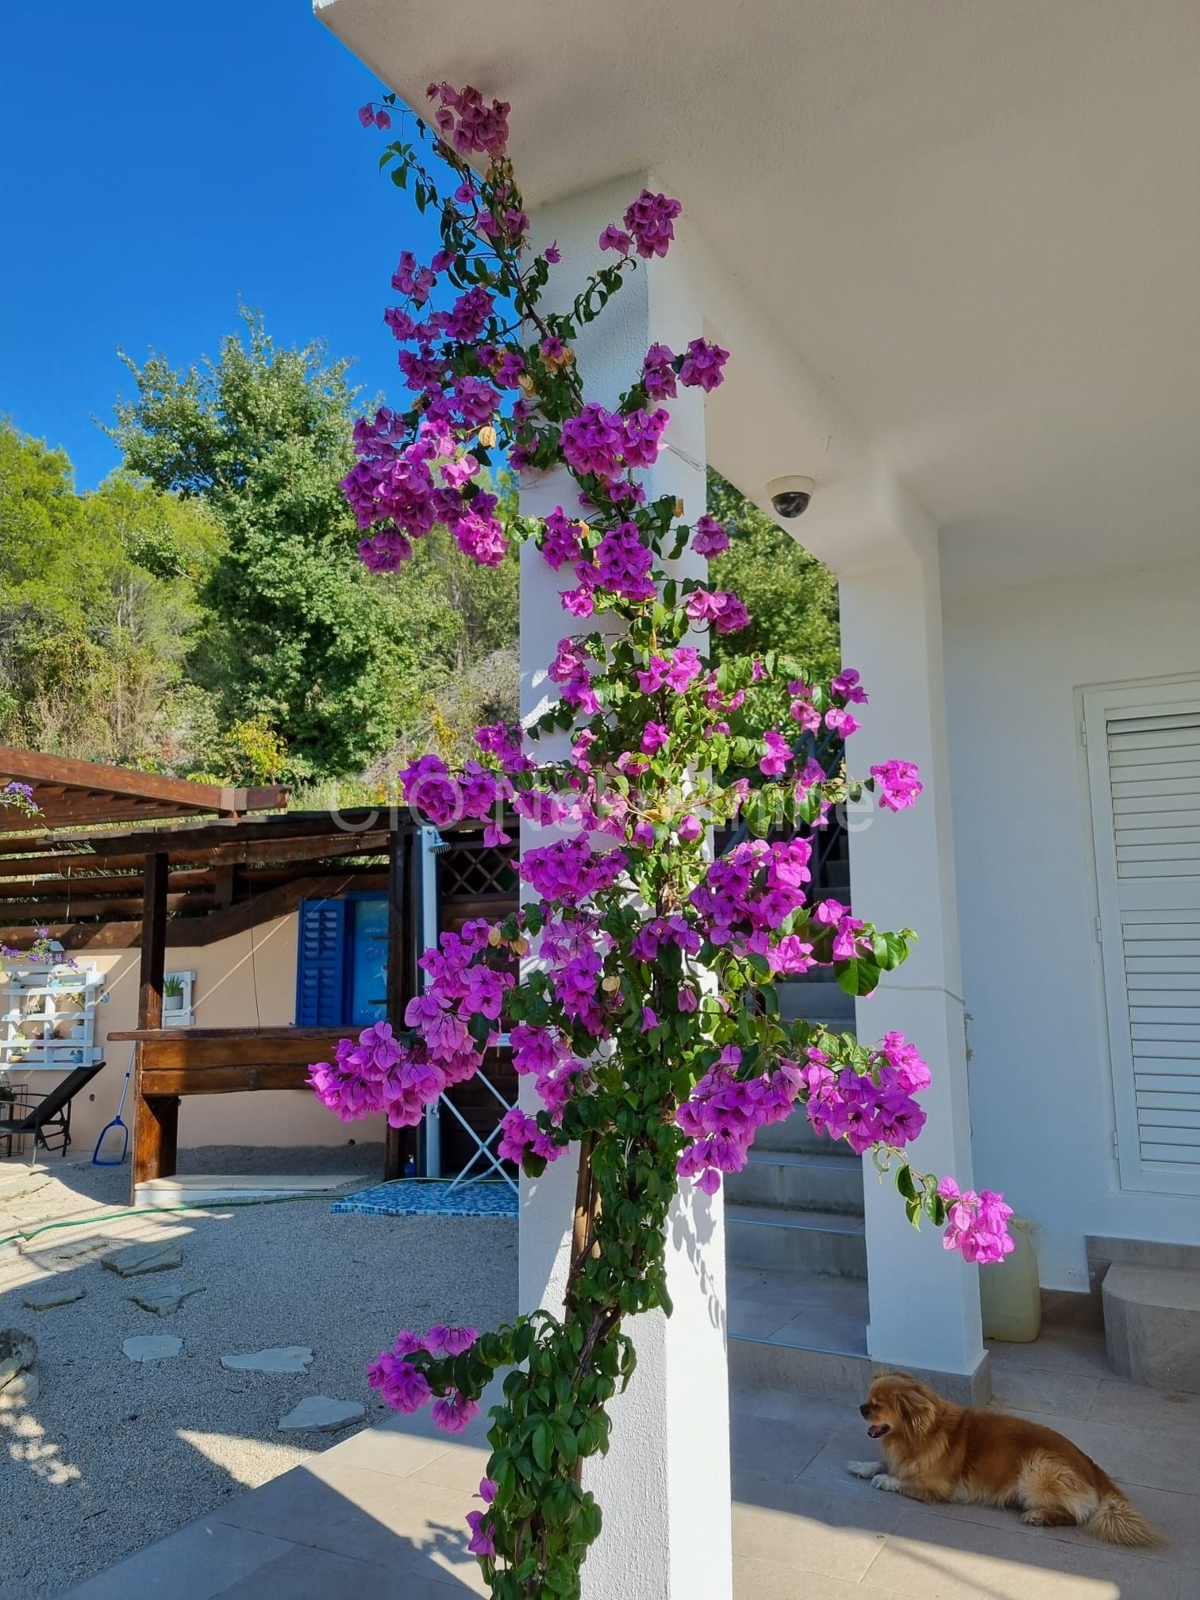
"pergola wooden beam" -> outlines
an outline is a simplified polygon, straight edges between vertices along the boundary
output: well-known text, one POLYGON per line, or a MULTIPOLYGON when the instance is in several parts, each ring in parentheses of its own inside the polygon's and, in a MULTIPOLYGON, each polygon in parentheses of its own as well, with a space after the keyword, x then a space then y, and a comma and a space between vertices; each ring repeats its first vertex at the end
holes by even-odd
MULTIPOLYGON (((188 822, 172 826, 75 835, 0 836, 0 941, 19 949, 31 945, 42 926, 68 950, 124 949, 140 946, 145 860, 150 856, 162 859, 168 917, 165 943, 175 948, 204 946, 290 913, 305 899, 339 895, 347 889, 386 890, 392 885, 400 842, 414 838, 416 824, 406 809, 362 808, 335 813, 319 812, 188 822)), ((449 831, 460 845, 477 839, 481 824, 468 820, 449 831)))
MULTIPOLYGON (((142 896, 142 874, 138 872, 121 876, 79 875, 68 878, 44 875, 26 880, 0 878, 0 921, 26 910, 32 915, 42 912, 44 918, 58 916, 45 905, 49 896, 57 894, 65 900, 80 896, 95 896, 104 905, 110 897, 142 896)), ((296 863, 289 865, 170 869, 169 894, 179 896, 192 891, 220 895, 222 888, 234 885, 248 891, 276 886, 297 876, 298 868, 296 863)), ((339 869, 354 875, 376 875, 387 870, 384 862, 374 863, 339 864, 339 869)), ((314 864, 306 863, 310 876, 314 864)), ((72 912, 81 908, 72 904, 72 912)))
MULTIPOLYGON (((186 867, 248 866, 302 862, 358 856, 386 857, 391 835, 383 830, 357 835, 317 835, 296 839, 284 836, 249 842, 230 842, 217 846, 166 849, 173 871, 186 867)), ((111 853, 103 847, 94 852, 0 857, 0 898, 5 894, 8 880, 55 878, 86 882, 86 873, 109 873, 120 870, 139 872, 145 852, 111 853)), ((151 842, 160 842, 164 836, 155 834, 151 842)))
POLYGON ((404 807, 393 814, 386 808, 358 808, 337 813, 292 813, 269 819, 234 819, 181 824, 175 827, 100 834, 64 836, 62 843, 87 844, 96 857, 150 850, 167 852, 173 859, 196 860, 224 845, 243 846, 286 840, 319 839, 340 840, 364 850, 372 838, 415 827, 404 807))
MULTIPOLYGON (((357 872, 345 869, 336 875, 302 875, 290 879, 285 883, 224 908, 215 909, 197 917, 175 916, 168 918, 166 940, 168 947, 203 947, 294 911, 302 900, 332 897, 349 888, 385 890, 389 881, 387 871, 382 868, 372 872, 357 872)), ((141 920, 114 920, 90 923, 61 921, 41 924, 50 938, 57 939, 66 950, 94 950, 138 948, 141 940, 141 920)), ((31 922, 0 927, 0 943, 19 949, 34 943, 37 925, 31 922)))
MULTIPOLYGON (((39 812, 34 827, 95 824, 213 814, 237 818, 249 812, 283 809, 290 794, 285 786, 239 787, 207 784, 0 745, 0 786, 12 782, 29 785, 39 812)), ((31 819, 7 807, 0 814, 0 831, 8 834, 29 832, 31 819)))

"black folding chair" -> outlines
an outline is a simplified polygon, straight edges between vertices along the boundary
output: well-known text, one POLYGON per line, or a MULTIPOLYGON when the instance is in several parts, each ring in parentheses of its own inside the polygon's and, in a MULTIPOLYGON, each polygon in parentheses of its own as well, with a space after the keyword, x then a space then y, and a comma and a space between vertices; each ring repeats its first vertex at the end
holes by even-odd
POLYGON ((0 1140, 6 1141, 6 1154, 11 1156, 13 1137, 24 1134, 33 1133, 30 1166, 34 1163, 39 1145, 46 1150, 58 1149, 64 1157, 71 1142, 70 1125, 72 1099, 102 1071, 105 1062, 99 1061, 75 1069, 38 1101, 27 1096, 15 1095, 11 1101, 0 1102, 0 1140))

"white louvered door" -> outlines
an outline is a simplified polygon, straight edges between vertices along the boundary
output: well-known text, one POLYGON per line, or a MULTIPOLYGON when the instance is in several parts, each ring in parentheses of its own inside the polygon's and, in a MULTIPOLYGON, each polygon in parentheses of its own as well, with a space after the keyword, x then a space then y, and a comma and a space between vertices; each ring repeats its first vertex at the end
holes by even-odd
POLYGON ((1200 1193, 1200 681, 1086 693, 1084 706, 1098 882, 1103 962, 1122 1188, 1167 1193, 1200 1193))

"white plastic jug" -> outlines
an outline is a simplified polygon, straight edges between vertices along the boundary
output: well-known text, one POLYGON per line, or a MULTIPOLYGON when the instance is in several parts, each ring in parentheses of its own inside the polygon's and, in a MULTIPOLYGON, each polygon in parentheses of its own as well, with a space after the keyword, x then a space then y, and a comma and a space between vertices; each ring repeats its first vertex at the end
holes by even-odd
POLYGON ((1037 1259, 1033 1236, 1035 1225, 1027 1219, 1014 1216, 1007 1221, 1016 1248, 1000 1263, 983 1266, 979 1268, 981 1309, 984 1337, 1007 1342, 1031 1342, 1039 1336, 1041 1322, 1041 1301, 1037 1259))

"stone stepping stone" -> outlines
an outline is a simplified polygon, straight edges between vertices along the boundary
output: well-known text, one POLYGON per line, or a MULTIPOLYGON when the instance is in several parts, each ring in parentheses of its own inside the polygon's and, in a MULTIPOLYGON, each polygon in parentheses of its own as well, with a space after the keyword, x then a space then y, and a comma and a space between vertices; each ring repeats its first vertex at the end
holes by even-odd
POLYGON ((40 1383, 37 1375, 29 1371, 21 1371, 0 1389, 0 1413, 17 1410, 34 1402, 39 1397, 40 1383))
POLYGON ((233 1371, 249 1371, 278 1374, 303 1374, 314 1357, 314 1352, 308 1347, 291 1346, 266 1349, 258 1352, 241 1354, 224 1354, 219 1358, 222 1368, 233 1371))
POLYGON ((10 1384, 18 1373, 31 1367, 37 1356, 37 1345, 33 1337, 16 1328, 0 1329, 0 1389, 10 1384))
POLYGON ((133 1337, 125 1340, 122 1347, 125 1355, 131 1362, 144 1364, 166 1360, 176 1356, 183 1350, 183 1340, 177 1336, 159 1335, 133 1337))
POLYGON ((104 1258, 103 1267, 126 1277, 171 1270, 182 1265, 182 1248, 178 1241, 158 1241, 133 1245, 104 1258))
POLYGON ((39 1235, 21 1242, 20 1249, 21 1254, 48 1261, 65 1263, 77 1261, 111 1245, 114 1241, 106 1237, 61 1241, 49 1240, 39 1235))
POLYGON ((191 1283, 155 1288, 149 1287, 131 1294, 129 1298, 136 1304, 146 1310, 163 1317, 177 1310, 184 1301, 194 1294, 205 1291, 206 1286, 198 1283, 191 1283))
POLYGON ((75 1302, 86 1296, 86 1290, 83 1286, 65 1287, 55 1287, 48 1285, 41 1288, 35 1288, 26 1293, 22 1301, 25 1306, 36 1311, 44 1311, 75 1302))
POLYGON ((278 1424, 279 1430, 331 1432, 337 1431, 361 1419, 365 1414, 365 1406, 356 1402, 336 1400, 321 1396, 309 1396, 300 1401, 278 1424))

